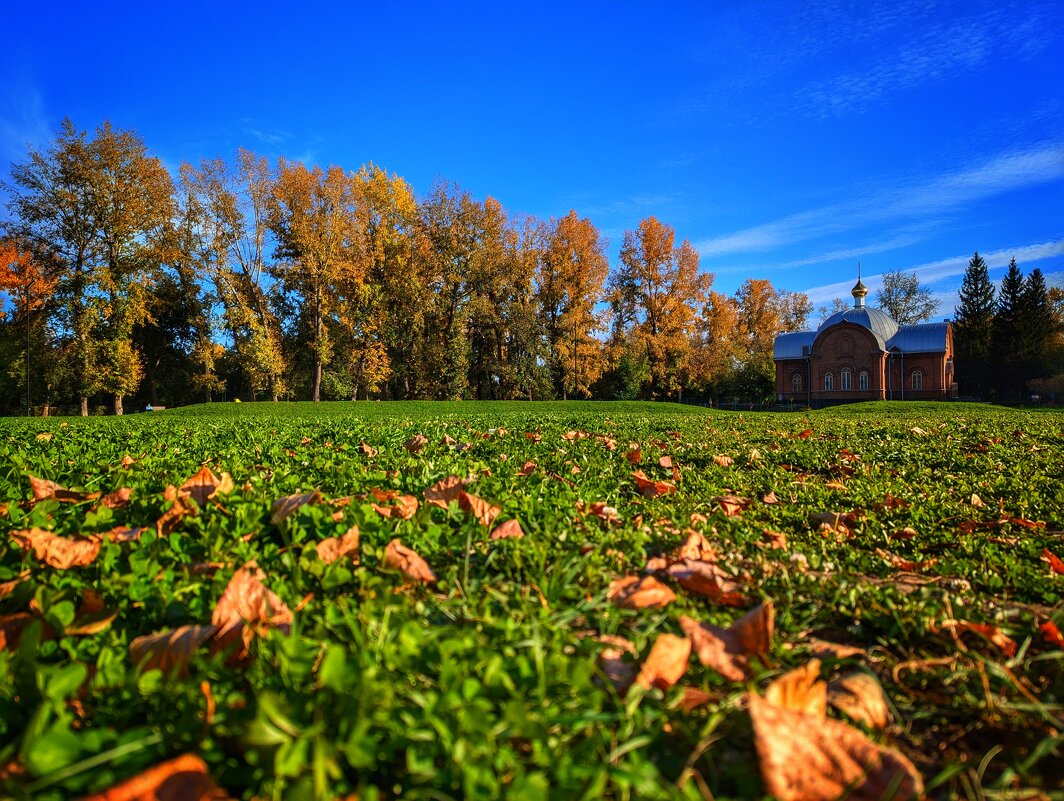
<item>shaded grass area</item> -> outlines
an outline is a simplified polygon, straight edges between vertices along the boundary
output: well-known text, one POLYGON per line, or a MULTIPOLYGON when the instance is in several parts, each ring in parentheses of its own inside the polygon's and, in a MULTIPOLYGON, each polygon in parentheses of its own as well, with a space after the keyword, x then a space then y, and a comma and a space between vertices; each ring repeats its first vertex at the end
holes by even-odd
POLYGON ((1 423, 3 531, 40 527, 62 534, 105 532, 118 525, 153 527, 168 505, 163 492, 206 465, 232 474, 237 490, 187 518, 165 538, 150 530, 133 543, 104 543, 94 564, 61 572, 39 564, 5 536, 0 548, 0 583, 31 573, 0 601, 0 617, 36 608, 57 633, 68 627, 86 590, 95 590, 118 616, 100 632, 40 640, 33 629, 0 655, 0 779, 13 797, 67 798, 103 788, 175 753, 195 751, 236 797, 608 798, 760 798, 763 791, 743 697, 748 688, 691 661, 684 683, 710 693, 709 704, 684 712, 681 690, 617 693, 598 667, 596 634, 623 635, 642 658, 660 632, 679 633, 680 614, 725 627, 743 613, 685 593, 664 610, 621 611, 604 597, 610 581, 675 548, 693 526, 718 548, 721 565, 743 581, 751 601, 774 599, 778 625, 771 658, 750 687, 809 660, 814 637, 853 646, 864 653, 823 663, 825 677, 855 668, 876 674, 895 713, 891 728, 872 737, 902 749, 923 772, 932 796, 1001 797, 1064 786, 1064 652, 1037 632, 1046 620, 1064 628, 1064 576, 1051 574, 1042 550, 1064 555, 1064 419, 1059 412, 1013 410, 969 404, 863 404, 802 414, 727 413, 670 403, 363 403, 211 405, 115 419, 7 420, 1 423), (292 634, 257 638, 248 665, 235 668, 199 653, 183 678, 136 670, 127 646, 138 635, 206 621, 236 567, 255 559, 271 587, 297 613, 292 634), (410 521, 382 518, 363 495, 375 488, 415 495, 450 473, 472 479, 468 488, 520 522, 526 538, 491 542, 485 528, 456 508, 422 507, 410 521), (30 506, 29 474, 90 491, 132 490, 131 503, 119 510, 45 500, 30 506), (433 587, 410 587, 382 564, 383 548, 396 536, 426 558, 440 579, 433 587), (313 543, 356 525, 361 531, 361 564, 321 562, 313 543), (314 490, 351 504, 305 506, 281 526, 270 521, 270 504, 281 496, 314 490), (1012 656, 983 637, 942 625, 951 619, 994 626, 1018 644, 1012 656), (645 499, 630 476, 635 468, 676 485, 675 493, 645 499), (740 516, 729 516, 715 499, 729 494, 754 501, 740 516), (617 510, 618 526, 577 510, 598 501, 617 510), (849 526, 820 526, 825 513, 848 513, 849 526), (416 433, 430 441, 418 455, 402 447, 416 433), (223 565, 212 576, 188 571, 197 562, 223 565), (630 443, 641 446, 642 462, 634 467, 625 456, 630 443), (765 530, 785 535, 786 547, 769 548, 765 530), (658 462, 666 454, 680 467, 679 479, 658 462))

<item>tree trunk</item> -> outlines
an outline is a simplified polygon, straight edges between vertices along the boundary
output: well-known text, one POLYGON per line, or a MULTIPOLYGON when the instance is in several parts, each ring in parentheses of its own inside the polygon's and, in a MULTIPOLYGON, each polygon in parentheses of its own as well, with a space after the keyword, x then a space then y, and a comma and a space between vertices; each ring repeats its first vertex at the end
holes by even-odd
POLYGON ((116 393, 114 401, 114 414, 117 416, 123 416, 123 396, 116 393))
POLYGON ((320 358, 316 356, 315 358, 312 397, 312 401, 316 402, 320 402, 321 398, 320 396, 322 376, 322 364, 320 358))
POLYGON ((88 408, 88 397, 83 394, 80 398, 80 416, 87 417, 89 413, 88 408))
POLYGON ((277 380, 275 376, 271 375, 268 380, 268 384, 269 394, 272 402, 277 402, 279 399, 279 395, 277 385, 277 380))
POLYGON ((205 391, 205 403, 212 403, 212 393, 209 387, 205 391))

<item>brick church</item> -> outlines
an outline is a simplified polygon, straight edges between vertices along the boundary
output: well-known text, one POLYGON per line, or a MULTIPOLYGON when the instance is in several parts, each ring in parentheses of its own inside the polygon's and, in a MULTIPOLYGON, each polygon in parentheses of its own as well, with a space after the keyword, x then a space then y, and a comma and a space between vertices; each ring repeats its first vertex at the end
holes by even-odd
POLYGON ((899 326, 885 311, 865 306, 867 290, 859 278, 852 291, 854 307, 830 316, 816 330, 779 334, 774 343, 777 400, 814 407, 868 400, 939 400, 954 396, 952 328, 948 322, 899 326))

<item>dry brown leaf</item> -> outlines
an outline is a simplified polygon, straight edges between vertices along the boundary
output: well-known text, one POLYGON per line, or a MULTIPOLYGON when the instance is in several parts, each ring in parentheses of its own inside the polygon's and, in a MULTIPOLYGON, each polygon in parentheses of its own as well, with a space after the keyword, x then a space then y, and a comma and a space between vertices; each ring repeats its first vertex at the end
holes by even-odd
POLYGON ((858 672, 849 674, 827 684, 827 700, 829 704, 845 714, 851 719, 874 729, 884 729, 890 723, 890 714, 886 698, 879 681, 869 673, 858 672))
POLYGON ((220 495, 232 492, 235 487, 232 479, 228 472, 223 472, 219 478, 204 464, 197 473, 185 481, 178 489, 180 495, 184 497, 191 497, 199 507, 205 506, 207 501, 220 495))
POLYGON ((625 654, 635 656, 636 652, 633 644, 628 640, 622 637, 613 635, 600 635, 596 639, 607 646, 598 653, 598 665, 619 694, 623 695, 634 681, 636 674, 636 665, 631 661, 624 660, 625 654))
POLYGON ((698 688, 687 686, 683 688, 683 696, 680 702, 680 708, 685 711, 690 711, 709 703, 713 701, 717 698, 714 694, 698 688))
POLYGON ((219 627, 215 625, 188 625, 174 629, 138 637, 129 644, 131 661, 143 670, 158 669, 167 674, 175 673, 183 675, 194 653, 218 633, 219 627))
POLYGON ((714 463, 722 467, 726 467, 730 466, 734 463, 734 459, 726 455, 718 454, 713 456, 714 463))
POLYGON ((632 475, 636 482, 640 492, 644 497, 653 498, 659 495, 668 494, 675 491, 675 487, 672 483, 663 481, 655 481, 650 479, 641 471, 636 471, 632 475))
POLYGON ((321 504, 324 500, 324 496, 316 490, 310 493, 296 494, 282 497, 274 501, 271 507, 271 520, 275 525, 279 525, 303 506, 309 504, 321 504))
POLYGON ((404 442, 403 447, 412 454, 417 454, 425 447, 428 442, 427 438, 420 434, 418 434, 404 442))
POLYGON ((960 620, 945 620, 940 627, 944 629, 952 629, 958 633, 971 632, 979 635, 992 643, 1010 657, 1015 656, 1018 649, 1017 643, 1001 631, 998 627, 987 624, 983 624, 960 620))
POLYGON ((378 450, 372 446, 363 441, 361 441, 359 445, 359 450, 365 455, 370 458, 376 457, 378 450))
POLYGON ((132 490, 126 486, 115 491, 103 496, 100 500, 101 505, 111 509, 120 509, 126 507, 131 500, 132 490))
POLYGON ((491 532, 490 539, 495 540, 509 538, 524 538, 524 533, 518 520, 512 519, 506 521, 498 526, 491 532))
POLYGON ((692 646, 689 639, 664 632, 657 637, 635 680, 637 684, 647 689, 655 687, 665 690, 677 683, 686 672, 692 646))
POLYGON ((8 581, 0 583, 0 600, 13 592, 20 584, 30 579, 31 572, 28 568, 14 578, 8 581))
POLYGON ((1037 627, 1043 638, 1049 643, 1054 645, 1059 648, 1064 649, 1064 636, 1056 625, 1051 621, 1046 621, 1037 627))
POLYGON ((423 497, 427 505, 432 505, 446 510, 452 501, 458 501, 459 497, 463 490, 463 481, 457 475, 450 475, 434 484, 424 491, 423 497))
POLYGON ((764 528, 762 531, 762 540, 759 544, 770 549, 783 550, 787 549, 787 539, 784 533, 764 528))
POLYGON ((814 658, 804 665, 788 672, 773 681, 765 691, 765 701, 778 708, 805 713, 815 717, 824 717, 826 713, 826 683, 819 681, 820 661, 814 658))
POLYGON ((446 446, 453 446, 457 444, 457 440, 451 437, 447 434, 445 434, 441 440, 441 445, 446 446))
POLYGON ((331 563, 349 554, 353 554, 352 561, 357 564, 359 557, 359 529, 357 525, 352 527, 340 537, 331 537, 317 543, 315 547, 318 557, 326 563, 331 563))
POLYGON ((741 516, 741 513, 752 505, 751 499, 734 495, 712 497, 711 500, 719 505, 721 510, 725 516, 741 516))
POLYGON ((41 432, 36 435, 36 441, 51 441, 53 438, 53 434, 48 432, 41 432))
POLYGON ((642 461, 642 454, 641 447, 637 444, 630 444, 627 452, 626 452, 625 457, 629 464, 633 465, 638 464, 642 461))
POLYGON ((384 563, 387 567, 398 570, 412 580, 431 583, 436 581, 436 576, 424 559, 411 549, 403 545, 399 539, 393 539, 387 546, 384 557, 384 563))
POLYGON ((677 553, 677 558, 681 560, 688 559, 698 561, 715 561, 721 556, 714 545, 710 543, 702 533, 688 529, 688 537, 677 553))
POLYGON ((762 497, 762 503, 769 505, 778 504, 779 500, 773 491, 770 491, 762 497))
POLYGON ((858 647, 815 638, 810 638, 804 643, 814 657, 821 659, 831 658, 838 659, 843 659, 866 654, 865 650, 858 647))
POLYGON ((28 530, 12 531, 11 535, 21 546, 24 550, 32 549, 37 559, 56 569, 68 569, 74 567, 83 567, 92 563, 98 555, 100 547, 100 537, 94 536, 73 538, 61 536, 39 528, 32 528, 28 530))
POLYGON ((652 576, 628 576, 612 581, 606 595, 616 606, 629 609, 659 608, 665 606, 676 599, 675 593, 667 586, 652 576))
POLYGON ((924 783, 909 759, 894 750, 876 745, 852 726, 822 716, 779 707, 751 692, 748 701, 762 777, 767 793, 780 801, 837 801, 842 798, 852 801, 904 801, 922 796, 924 783))
POLYGON ((536 471, 538 466, 534 461, 526 461, 517 474, 522 477, 527 477, 536 471))
POLYGON ((481 498, 463 491, 459 495, 458 501, 461 509, 472 516, 485 526, 490 526, 491 524, 501 511, 501 507, 495 506, 481 498))
POLYGON ((65 488, 53 481, 40 479, 28 474, 29 481, 35 502, 50 499, 65 503, 75 503, 87 500, 93 500, 101 496, 99 492, 90 492, 72 491, 65 488))
POLYGON ((1044 548, 1041 555, 1041 559, 1049 564, 1051 573, 1060 575, 1064 575, 1064 561, 1053 553, 1048 548, 1044 548))
POLYGON ((576 505, 577 510, 581 513, 591 515, 609 524, 616 525, 620 525, 622 521, 616 508, 608 506, 605 502, 594 502, 585 505, 583 501, 578 501, 576 505))
POLYGON ((751 657, 757 657, 764 661, 770 648, 774 626, 774 611, 771 601, 766 601, 726 629, 696 621, 686 616, 681 616, 679 621, 682 629, 691 640, 694 649, 702 664, 716 671, 731 681, 744 681, 752 677, 750 662, 751 657))
POLYGON ((208 774, 206 765, 197 755, 185 754, 155 766, 107 790, 82 799, 82 801, 229 801, 229 795, 218 787, 208 774))
POLYGON ((193 516, 197 514, 196 508, 187 504, 187 499, 178 495, 178 490, 171 484, 164 493, 165 500, 173 502, 171 507, 164 512, 156 522, 156 527, 160 536, 166 536, 176 529, 182 519, 187 516, 193 516))
POLYGON ((706 597, 717 603, 728 606, 744 606, 747 602, 740 585, 733 576, 712 562, 685 559, 668 566, 665 573, 687 591, 706 597))
POLYGON ((879 548, 876 548, 874 552, 889 563, 891 567, 906 571, 914 571, 923 569, 934 565, 939 561, 935 558, 919 561, 906 560, 902 557, 879 548))
POLYGON ((292 622, 292 613, 282 600, 263 583, 265 575, 252 560, 236 571, 216 604, 212 614, 212 624, 218 627, 218 638, 223 640, 239 631, 246 649, 257 632, 267 627, 275 627, 287 634, 292 622))
POLYGON ((385 517, 390 518, 394 517, 399 519, 408 520, 412 518, 416 513, 419 507, 419 502, 414 496, 408 495, 396 495, 392 504, 387 506, 371 503, 371 507, 379 514, 385 517))
POLYGON ((530 440, 535 443, 539 443, 542 439, 542 435, 537 432, 525 432, 525 438, 530 440))
POLYGON ((14 650, 17 646, 23 630, 37 618, 33 615, 25 612, 20 612, 11 614, 0 616, 0 652, 7 650, 14 650))
POLYGON ((978 495, 973 493, 970 499, 970 505, 977 508, 984 508, 988 505, 980 499, 978 495))
POLYGON ((137 462, 132 458, 129 454, 125 454, 120 462, 120 467, 127 469, 137 462))

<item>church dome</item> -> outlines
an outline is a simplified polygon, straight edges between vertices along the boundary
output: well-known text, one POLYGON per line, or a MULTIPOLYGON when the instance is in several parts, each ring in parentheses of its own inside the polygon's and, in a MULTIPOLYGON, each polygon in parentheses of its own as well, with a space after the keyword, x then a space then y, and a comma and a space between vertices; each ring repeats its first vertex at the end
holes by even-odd
POLYGON ((888 314, 879 309, 861 306, 857 308, 853 308, 833 314, 818 327, 817 331, 818 335, 834 325, 844 322, 862 326, 870 330, 884 343, 896 334, 898 330, 898 325, 888 314))

